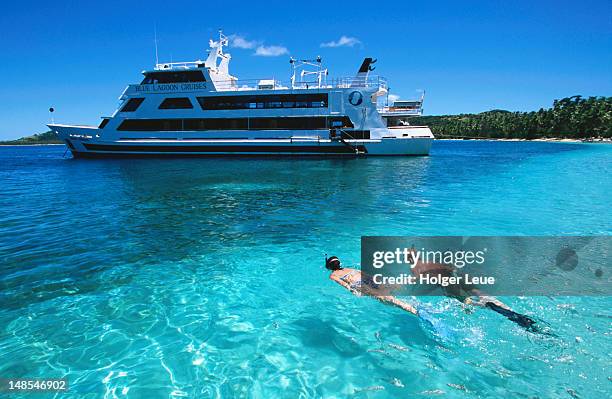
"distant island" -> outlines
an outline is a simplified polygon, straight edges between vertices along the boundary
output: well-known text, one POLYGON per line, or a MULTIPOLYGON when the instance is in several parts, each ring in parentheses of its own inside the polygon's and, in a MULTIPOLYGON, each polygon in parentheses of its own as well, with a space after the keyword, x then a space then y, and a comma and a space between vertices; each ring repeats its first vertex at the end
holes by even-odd
POLYGON ((513 112, 502 110, 495 110, 474 114, 447 115, 435 116, 423 116, 410 119, 410 125, 421 125, 430 127, 436 138, 500 139, 523 139, 528 140, 550 138, 565 139, 588 140, 601 138, 608 139, 612 138, 612 97, 590 97, 575 96, 554 101, 552 108, 529 112, 513 112))
POLYGON ((47 132, 24 137, 16 140, 4 141, 0 141, 0 145, 30 145, 53 144, 64 144, 58 137, 56 133, 52 131, 47 131, 47 132))
MULTIPOLYGON (((423 116, 410 119, 411 125, 422 125, 430 127, 436 138, 491 139, 522 139, 526 140, 543 139, 565 139, 584 140, 603 139, 608 140, 612 139, 612 97, 590 97, 575 96, 553 101, 553 108, 529 112, 512 112, 504 110, 493 110, 475 114, 444 115, 436 116, 423 116)), ((37 134, 10 141, 0 141, 0 145, 19 145, 58 144, 62 143, 55 132, 49 131, 44 133, 37 134)))

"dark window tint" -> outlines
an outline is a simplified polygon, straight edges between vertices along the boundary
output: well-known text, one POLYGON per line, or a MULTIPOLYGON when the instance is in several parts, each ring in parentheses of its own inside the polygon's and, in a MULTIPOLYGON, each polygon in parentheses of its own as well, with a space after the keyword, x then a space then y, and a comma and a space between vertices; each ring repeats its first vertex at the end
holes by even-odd
POLYGON ((130 98, 121 109, 120 112, 133 112, 137 110, 144 100, 144 98, 130 98))
POLYGON ((201 118, 199 119, 184 119, 184 130, 248 130, 248 118, 201 118))
POLYGON ((368 130, 354 130, 352 131, 343 131, 341 134, 342 139, 370 139, 370 131, 368 130))
POLYGON ((125 119, 117 129, 121 131, 178 131, 183 130, 187 131, 208 130, 307 130, 326 129, 331 128, 331 121, 340 121, 343 128, 351 128, 353 125, 347 116, 330 118, 331 117, 321 117, 273 117, 251 118, 200 118, 178 119, 125 119))
POLYGON ((100 124, 99 125, 99 129, 103 129, 106 126, 110 119, 108 118, 103 118, 100 124))
POLYGON ((201 82, 205 81, 202 71, 166 71, 164 72, 149 72, 145 74, 145 77, 141 83, 141 84, 168 83, 196 82, 201 82))
POLYGON ((168 98, 164 99, 162 103, 160 104, 159 109, 190 109, 194 107, 189 99, 190 98, 182 97, 179 98, 168 98))
POLYGON ((349 117, 347 116, 342 116, 340 117, 332 117, 328 118, 328 127, 333 128, 353 128, 354 126, 349 117))
POLYGON ((316 93, 312 94, 292 94, 270 95, 248 96, 224 96, 196 97, 203 110, 240 109, 262 109, 285 108, 322 108, 328 106, 328 95, 325 93, 316 93))
POLYGON ((249 122, 250 129, 255 130, 272 130, 279 129, 277 130, 305 129, 303 130, 312 129, 324 129, 327 127, 326 122, 326 117, 286 117, 284 118, 251 118, 249 122))
POLYGON ((145 119, 141 120, 135 119, 130 120, 124 120, 118 128, 118 130, 135 131, 178 131, 182 130, 182 119, 145 119))

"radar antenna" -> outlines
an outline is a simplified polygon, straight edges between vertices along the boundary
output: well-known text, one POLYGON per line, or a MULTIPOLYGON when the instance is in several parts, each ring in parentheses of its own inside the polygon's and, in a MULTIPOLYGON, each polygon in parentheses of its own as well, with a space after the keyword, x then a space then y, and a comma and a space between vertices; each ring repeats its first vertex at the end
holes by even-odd
POLYGON ((322 67, 322 59, 318 55, 316 59, 306 59, 298 60, 291 57, 289 62, 290 62, 292 68, 291 83, 293 89, 300 87, 304 87, 308 88, 311 83, 315 87, 322 87, 322 85, 326 83, 326 78, 328 74, 328 69, 322 67), (304 77, 311 76, 316 76, 316 81, 304 81, 304 77), (300 81, 296 83, 296 76, 299 70, 300 81), (314 68, 314 70, 307 70, 307 67, 314 68))
POLYGON ((226 60, 226 64, 228 63, 230 58, 231 58, 229 54, 223 54, 223 46, 227 46, 229 42, 228 37, 223 34, 221 29, 219 29, 219 41, 209 40, 209 44, 210 48, 208 56, 205 62, 206 67, 211 68, 217 68, 217 60, 219 59, 226 60))

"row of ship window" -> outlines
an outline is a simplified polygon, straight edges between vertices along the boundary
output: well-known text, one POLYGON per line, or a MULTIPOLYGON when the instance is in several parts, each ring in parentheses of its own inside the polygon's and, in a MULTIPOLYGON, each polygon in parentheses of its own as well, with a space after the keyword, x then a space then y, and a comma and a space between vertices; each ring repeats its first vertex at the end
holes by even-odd
MULTIPOLYGON (((259 96, 221 96, 199 97, 196 98, 199 104, 203 110, 257 109, 296 108, 324 108, 328 107, 328 95, 325 93, 316 93, 312 94, 298 94, 294 95, 290 94, 259 96)), ((176 97, 172 98, 165 98, 159 106, 158 109, 192 109, 193 105, 190 99, 186 97, 176 97)), ((133 112, 137 110, 143 102, 145 98, 130 98, 123 106, 119 112, 133 112)))
POLYGON ((123 131, 193 131, 216 130, 311 130, 337 128, 354 128, 353 124, 347 116, 335 117, 316 116, 312 117, 277 117, 237 118, 186 118, 164 119, 124 119, 116 130, 123 131))

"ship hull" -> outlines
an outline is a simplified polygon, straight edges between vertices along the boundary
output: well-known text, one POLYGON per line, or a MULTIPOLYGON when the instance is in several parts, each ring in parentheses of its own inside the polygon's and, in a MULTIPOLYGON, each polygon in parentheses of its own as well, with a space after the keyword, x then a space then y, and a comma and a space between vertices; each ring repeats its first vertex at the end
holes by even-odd
POLYGON ((197 140, 186 138, 179 140, 156 140, 140 139, 107 141, 98 137, 98 129, 91 127, 60 125, 49 125, 67 145, 75 158, 136 157, 227 156, 375 156, 425 156, 429 154, 433 138, 428 128, 421 128, 416 136, 414 129, 408 137, 387 137, 369 140, 334 140, 309 137, 270 139, 225 139, 197 140))
POLYGON ((398 148, 398 143, 389 146, 384 139, 379 142, 363 143, 350 143, 352 147, 334 143, 308 144, 300 143, 284 144, 265 144, 195 143, 177 145, 173 144, 148 144, 128 145, 120 143, 83 143, 84 150, 70 149, 75 158, 131 157, 143 157, 220 156, 307 156, 311 155, 320 156, 424 156, 429 155, 432 139, 421 138, 419 139, 402 139, 401 148, 398 148))

